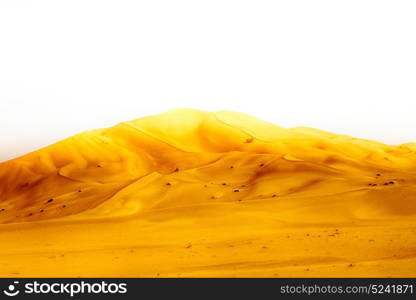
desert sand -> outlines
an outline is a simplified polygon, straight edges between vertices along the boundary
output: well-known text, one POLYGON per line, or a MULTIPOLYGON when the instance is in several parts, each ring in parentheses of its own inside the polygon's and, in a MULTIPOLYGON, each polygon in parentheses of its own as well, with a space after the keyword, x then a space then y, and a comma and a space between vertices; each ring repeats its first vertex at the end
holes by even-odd
POLYGON ((113 127, 85 132, 24 156, 0 164, 0 277, 412 277, 416 277, 416 143, 394 146, 303 127, 283 128, 240 113, 226 112, 209 112, 182 109, 119 124, 113 127))

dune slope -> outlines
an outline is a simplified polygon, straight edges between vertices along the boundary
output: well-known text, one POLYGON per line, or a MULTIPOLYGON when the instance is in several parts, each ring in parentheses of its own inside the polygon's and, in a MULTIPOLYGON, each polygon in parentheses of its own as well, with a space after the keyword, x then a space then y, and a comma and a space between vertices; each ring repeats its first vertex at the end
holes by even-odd
POLYGON ((243 114, 230 112, 208 112, 183 109, 119 124, 110 128, 86 132, 40 150, 0 164, 0 277, 33 276, 183 277, 204 277, 355 276, 416 276, 416 144, 391 146, 303 127, 285 129, 243 114))

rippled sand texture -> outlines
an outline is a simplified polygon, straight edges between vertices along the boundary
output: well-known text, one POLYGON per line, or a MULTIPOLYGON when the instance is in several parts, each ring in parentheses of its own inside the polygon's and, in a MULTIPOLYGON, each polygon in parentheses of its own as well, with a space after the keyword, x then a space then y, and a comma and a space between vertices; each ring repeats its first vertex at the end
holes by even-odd
POLYGON ((307 128, 282 128, 239 113, 225 112, 212 113, 190 110, 175 110, 167 113, 120 124, 114 127, 86 132, 22 157, 0 164, 0 277, 34 276, 173 277, 218 277, 363 276, 416 276, 416 144, 391 146, 307 128))

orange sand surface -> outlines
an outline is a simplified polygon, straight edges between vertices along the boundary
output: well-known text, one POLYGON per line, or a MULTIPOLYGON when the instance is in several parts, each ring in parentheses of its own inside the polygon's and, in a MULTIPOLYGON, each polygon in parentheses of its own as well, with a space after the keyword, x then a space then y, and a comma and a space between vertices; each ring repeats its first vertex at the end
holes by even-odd
POLYGON ((393 146, 303 127, 286 129, 240 113, 226 112, 207 112, 182 109, 119 124, 111 128, 88 131, 27 155, 0 164, 0 277, 245 277, 381 277, 416 277, 416 144, 393 146))

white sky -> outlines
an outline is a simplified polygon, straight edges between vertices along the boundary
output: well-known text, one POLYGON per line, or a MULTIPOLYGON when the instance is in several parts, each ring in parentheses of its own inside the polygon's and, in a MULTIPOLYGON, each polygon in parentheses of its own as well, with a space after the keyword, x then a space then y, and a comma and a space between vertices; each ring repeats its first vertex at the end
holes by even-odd
POLYGON ((416 1, 309 1, 226 1, 119 1, 28 1, 0 0, 0 161, 34 150, 84 130, 110 126, 119 122, 180 107, 187 107, 208 110, 225 110, 242 111, 283 126, 307 126, 395 144, 416 141, 416 1))

